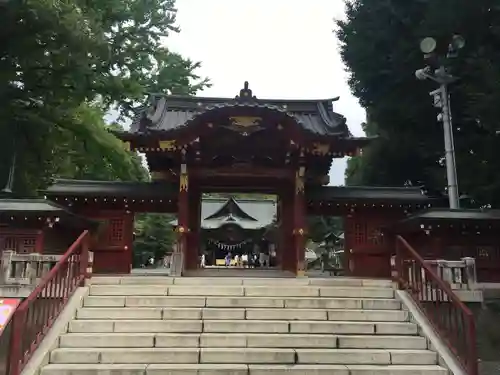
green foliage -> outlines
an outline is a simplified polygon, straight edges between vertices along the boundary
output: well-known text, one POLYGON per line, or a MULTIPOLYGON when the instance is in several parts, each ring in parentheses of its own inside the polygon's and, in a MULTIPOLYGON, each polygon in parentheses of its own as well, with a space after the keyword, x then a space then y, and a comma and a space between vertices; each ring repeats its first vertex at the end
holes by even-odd
POLYGON ((437 112, 428 93, 436 88, 434 82, 422 82, 415 79, 414 71, 424 66, 425 62, 418 46, 422 37, 431 36, 437 39, 441 54, 446 52, 447 44, 454 33, 459 33, 465 37, 466 45, 457 59, 449 61, 448 68, 461 79, 451 87, 456 155, 460 189, 482 204, 500 205, 500 179, 497 172, 500 162, 495 151, 500 145, 500 139, 495 134, 500 116, 500 70, 500 7, 497 0, 447 0, 437 1, 427 0, 409 1, 387 0, 354 0, 347 2, 347 21, 337 22, 342 57, 350 73, 349 83, 354 94, 368 111, 367 133, 377 134, 380 138, 366 149, 362 156, 350 159, 346 173, 347 184, 399 185, 424 183, 432 188, 443 190, 446 184, 445 176, 442 125, 436 119, 437 112))
POLYGON ((142 164, 140 156, 136 153, 125 150, 121 141, 111 134, 109 130, 124 130, 119 124, 106 125, 103 119, 105 113, 98 107, 84 104, 79 107, 74 120, 76 125, 74 131, 61 129, 58 134, 59 138, 58 142, 59 146, 53 157, 54 162, 53 175, 65 178, 98 180, 149 181, 149 173, 142 164))
MULTIPOLYGON (((54 174, 81 176, 90 176, 95 172, 98 178, 107 178, 108 173, 101 169, 92 171, 80 164, 77 171, 68 171, 68 160, 63 160, 68 150, 73 150, 71 157, 77 161, 76 149, 85 148, 85 153, 97 158, 96 149, 110 163, 114 164, 123 152, 114 147, 104 151, 113 141, 103 133, 101 111, 116 105, 123 116, 130 116, 134 105, 143 104, 146 92, 193 94, 208 84, 207 79, 201 79, 193 72, 200 65, 169 51, 164 45, 165 36, 176 31, 174 0, 23 0, 0 4, 0 42, 2 46, 0 58, 0 138, 3 142, 0 152, 0 183, 5 183, 15 150, 19 150, 16 162, 15 190, 19 195, 34 194, 38 188, 44 187, 54 174)), ((127 173, 122 170, 110 174, 117 178, 126 178, 127 173)))
POLYGON ((156 214, 151 213, 136 215, 135 226, 135 233, 136 235, 133 247, 134 254, 133 257, 133 267, 141 267, 149 257, 153 256, 156 261, 160 260, 167 254, 172 253, 173 244, 175 239, 173 229, 170 223, 175 217, 167 214, 156 214))
POLYGON ((315 242, 320 242, 324 240, 325 236, 331 233, 338 233, 342 232, 343 228, 343 222, 341 217, 319 216, 308 216, 308 238, 315 242))

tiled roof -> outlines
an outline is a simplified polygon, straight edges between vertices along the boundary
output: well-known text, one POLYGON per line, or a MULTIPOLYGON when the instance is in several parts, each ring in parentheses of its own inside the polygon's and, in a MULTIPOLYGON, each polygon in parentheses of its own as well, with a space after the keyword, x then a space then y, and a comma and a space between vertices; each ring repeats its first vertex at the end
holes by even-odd
POLYGON ((416 213, 385 228, 389 232, 401 232, 421 230, 423 224, 433 227, 440 224, 461 225, 471 225, 484 227, 486 225, 497 228, 500 226, 500 210, 490 209, 481 210, 479 209, 460 209, 438 208, 431 208, 416 213))
MULTIPOLYGON (((174 185, 164 182, 131 182, 109 181, 69 180, 61 179, 55 181, 53 185, 45 190, 47 196, 91 196, 141 198, 177 198, 177 189, 174 185)), ((323 186, 321 187, 307 187, 306 192, 306 200, 311 201, 360 200, 387 202, 430 203, 434 202, 438 203, 446 200, 446 196, 439 196, 428 194, 422 187, 381 187, 359 186, 323 186)), ((213 214, 227 202, 227 199, 209 198, 205 209, 207 213, 206 217, 213 214)), ((245 199, 238 199, 237 203, 251 216, 253 211, 251 205, 258 205, 255 200, 245 199)))
POLYGON ((416 221, 420 222, 425 221, 442 220, 471 221, 496 221, 500 220, 500 210, 492 209, 487 209, 483 210, 477 209, 458 209, 436 208, 420 212, 413 215, 404 220, 404 222, 416 221))
POLYGON ((333 102, 339 98, 316 100, 286 100, 258 99, 252 95, 252 91, 248 87, 248 83, 245 83, 245 87, 240 91, 240 95, 233 98, 222 98, 152 95, 151 100, 152 104, 150 108, 142 107, 137 110, 137 114, 130 128, 130 133, 166 132, 179 129, 188 126, 204 117, 214 116, 219 113, 234 110, 248 109, 250 111, 261 111, 258 113, 273 113, 297 122, 303 129, 316 135, 335 135, 350 137, 345 117, 333 111, 333 102))
POLYGON ((66 209, 52 202, 46 200, 40 199, 0 199, 0 213, 16 214, 20 213, 23 214, 27 214, 36 213, 40 215, 53 215, 58 214, 62 212, 67 212, 66 209))
POLYGON ((171 184, 159 182, 134 182, 112 181, 80 180, 64 179, 58 179, 44 191, 48 196, 55 196, 59 195, 68 196, 103 196, 126 197, 132 198, 137 197, 157 198, 173 196, 177 197, 177 190, 171 184))
POLYGON ((368 200, 394 202, 424 202, 435 199, 442 200, 443 196, 430 196, 422 187, 382 187, 360 186, 324 186, 322 187, 307 189, 306 194, 308 200, 313 201, 353 200, 368 200))
POLYGON ((63 225, 67 225, 75 227, 88 228, 95 228, 100 223, 75 214, 69 210, 48 200, 40 199, 0 199, 0 221, 4 221, 2 219, 14 217, 31 217, 35 216, 40 217, 46 217, 51 218, 58 217, 63 225))
MULTIPOLYGON (((202 220, 201 225, 202 229, 215 229, 227 224, 235 224, 244 229, 260 229, 272 224, 276 216, 277 205, 275 200, 267 199, 237 199, 231 198, 227 199, 223 198, 202 198, 201 216, 202 220), (238 215, 233 213, 229 213, 223 216, 214 216, 225 206, 231 201, 235 202, 245 215, 238 215)), ((171 225, 177 225, 177 221, 173 220, 171 225)))

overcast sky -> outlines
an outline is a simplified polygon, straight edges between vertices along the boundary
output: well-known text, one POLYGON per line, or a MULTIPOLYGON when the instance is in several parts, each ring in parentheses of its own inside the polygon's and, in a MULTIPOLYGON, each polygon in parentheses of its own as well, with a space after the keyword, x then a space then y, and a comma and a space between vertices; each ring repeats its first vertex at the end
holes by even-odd
MULTIPOLYGON (((193 60, 202 62, 202 67, 198 73, 211 79, 213 86, 198 95, 210 96, 234 97, 242 87, 244 81, 248 81, 255 96, 263 98, 320 99, 340 96, 340 100, 334 104, 334 109, 345 116, 352 133, 356 136, 364 135, 360 125, 365 119, 365 112, 351 94, 347 82, 347 74, 339 56, 337 40, 333 32, 335 19, 344 18, 343 0, 313 0, 306 2, 295 0, 177 0, 178 13, 177 19, 182 31, 167 38, 167 47, 193 60)), ((344 184, 345 159, 335 159, 330 175, 332 185, 344 184)))

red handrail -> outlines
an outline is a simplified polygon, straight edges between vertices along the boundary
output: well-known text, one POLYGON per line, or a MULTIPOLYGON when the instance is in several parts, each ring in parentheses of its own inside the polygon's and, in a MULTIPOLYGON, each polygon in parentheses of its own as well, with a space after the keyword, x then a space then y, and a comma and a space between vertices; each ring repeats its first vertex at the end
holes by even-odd
POLYGON ((396 236, 396 264, 398 285, 400 290, 407 290, 417 304, 426 315, 434 328, 445 341, 452 352, 462 364, 468 375, 478 375, 478 361, 476 343, 476 333, 474 317, 470 310, 456 295, 448 284, 436 274, 412 246, 402 236, 396 236))
POLYGON ((45 336, 73 293, 79 286, 83 286, 87 276, 89 232, 85 230, 65 253, 52 269, 46 274, 38 285, 19 306, 12 317, 12 332, 9 358, 10 368, 8 375, 19 375, 31 356, 45 336))

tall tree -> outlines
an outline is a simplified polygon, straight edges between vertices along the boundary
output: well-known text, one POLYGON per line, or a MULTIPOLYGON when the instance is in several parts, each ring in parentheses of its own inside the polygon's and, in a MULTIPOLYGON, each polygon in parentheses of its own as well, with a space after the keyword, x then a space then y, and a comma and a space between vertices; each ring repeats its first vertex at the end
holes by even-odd
POLYGON ((52 173, 55 177, 78 179, 98 180, 149 181, 149 174, 143 164, 140 156, 135 152, 125 150, 123 143, 112 134, 109 130, 123 130, 122 126, 118 124, 107 125, 103 119, 104 115, 102 109, 97 106, 82 104, 78 109, 75 121, 80 121, 82 125, 75 127, 75 132, 62 129, 58 131, 58 146, 54 151, 52 173), (79 129, 92 130, 85 134, 80 136, 79 129))
POLYGON ((425 64, 417 43, 424 37, 431 36, 437 39, 440 46, 446 48, 450 38, 455 32, 464 35, 467 44, 460 56, 449 64, 449 69, 461 78, 451 89, 459 181, 459 187, 482 204, 500 205, 500 179, 495 172, 500 162, 494 152, 500 145, 494 131, 498 129, 499 107, 494 105, 500 98, 500 81, 497 67, 500 63, 500 8, 497 0, 445 0, 437 2, 430 0, 407 1, 387 0, 354 0, 346 2, 347 20, 337 22, 342 57, 350 73, 349 85, 369 114, 368 128, 380 138, 359 157, 349 162, 347 183, 384 184, 424 183, 434 188, 444 189, 445 177, 442 126, 436 119, 437 111, 432 105, 428 92, 436 88, 432 82, 418 82, 413 73, 425 64))
POLYGON ((175 239, 172 225, 170 223, 175 218, 171 215, 165 214, 149 213, 136 216, 135 227, 135 233, 133 266, 138 267, 144 264, 147 259, 153 257, 155 261, 159 261, 167 254, 172 252, 172 246, 175 239))
POLYGON ((207 79, 201 79, 194 73, 199 64, 169 51, 163 44, 165 36, 176 31, 174 0, 72 0, 62 1, 26 0, 0 3, 0 42, 3 48, 0 52, 0 135, 3 143, 0 152, 0 184, 7 180, 9 167, 16 159, 16 189, 21 194, 28 194, 47 183, 53 172, 52 167, 66 145, 60 141, 72 137, 88 146, 95 141, 93 120, 84 107, 98 101, 104 110, 116 104, 123 116, 131 116, 133 107, 144 102, 146 92, 156 92, 193 94, 208 84, 207 79))

